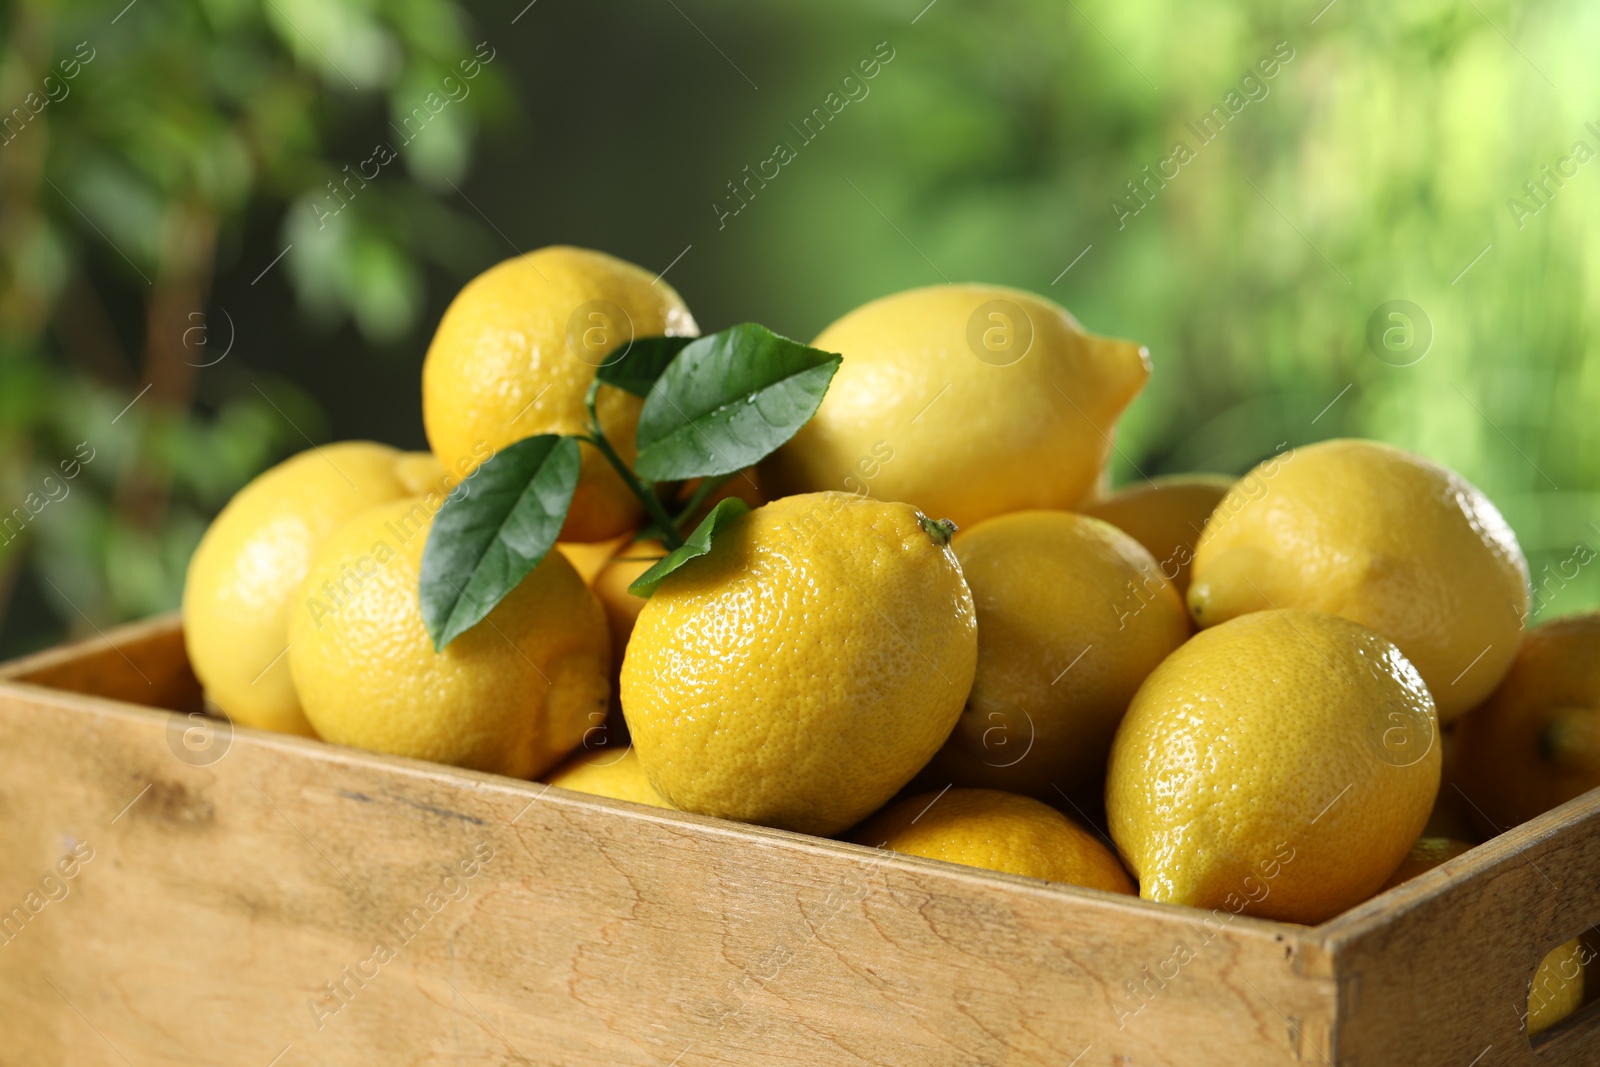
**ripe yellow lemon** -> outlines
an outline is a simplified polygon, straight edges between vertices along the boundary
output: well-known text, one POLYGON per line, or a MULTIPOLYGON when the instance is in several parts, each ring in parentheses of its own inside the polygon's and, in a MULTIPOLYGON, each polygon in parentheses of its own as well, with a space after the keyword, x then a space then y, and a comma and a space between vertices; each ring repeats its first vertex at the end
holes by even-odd
POLYGON ((664 808, 673 807, 650 784, 632 747, 600 748, 585 752, 569 760, 545 779, 549 784, 575 791, 664 808))
POLYGON ((1489 699, 1457 724, 1454 767, 1457 783, 1470 802, 1464 807, 1492 834, 1526 821, 1600 785, 1600 611, 1545 622, 1528 632, 1504 680, 1489 699))
POLYGON ((632 533, 627 533, 605 541, 589 543, 577 542, 559 542, 554 546, 573 566, 585 583, 593 587, 600 573, 620 548, 631 541, 632 533))
MULTIPOLYGON (((646 600, 629 592, 629 586, 667 552, 660 540, 635 541, 630 538, 620 541, 592 580, 591 585, 605 610, 612 635, 615 668, 619 671, 625 649, 637 618, 646 600)), ((766 504, 753 468, 732 475, 722 487, 706 496, 700 514, 690 516, 685 528, 693 528, 715 504, 729 497, 739 497, 750 509, 766 504)), ((685 483, 679 503, 687 506, 699 487, 698 480, 685 483)))
POLYGON ((345 442, 308 449, 260 475, 238 492, 212 523, 190 560, 183 597, 184 636, 190 662, 210 701, 238 724, 310 736, 312 732, 296 696, 285 657, 289 606, 318 546, 339 524, 370 506, 440 486, 443 472, 427 453, 403 453, 387 446, 368 442, 345 442))
POLYGON ((341 526, 321 546, 290 615, 288 660, 308 720, 328 742, 525 778, 547 771, 580 743, 587 729, 604 719, 609 683, 609 642, 601 607, 562 554, 553 552, 478 624, 437 653, 427 633, 418 600, 420 562, 433 515, 417 498, 370 507, 341 526))
POLYGON ((1528 1001, 1527 1030, 1530 1035, 1538 1034, 1552 1027, 1575 1012, 1583 1002, 1584 986, 1584 967, 1590 955, 1579 939, 1573 939, 1551 951, 1541 962, 1532 981, 1528 1001))
MULTIPOLYGON (((586 430, 585 396, 599 366, 636 337, 697 334, 695 323, 677 292, 638 267, 595 251, 556 245, 502 262, 469 282, 448 307, 429 347, 423 368, 423 415, 429 441, 442 466, 463 476, 508 444, 539 433, 578 434, 586 430)), ((583 445, 581 478, 560 538, 564 541, 591 542, 618 536, 637 523, 641 505, 596 449, 583 445)), ((596 401, 601 427, 621 457, 630 464, 635 454, 634 433, 642 401, 620 390, 602 387, 596 401)))
POLYGON ((1131 537, 1101 520, 1063 511, 1029 511, 989 519, 959 533, 952 543, 972 594, 978 622, 978 663, 972 689, 960 720, 929 772, 960 785, 1001 789, 1049 800, 1099 794, 1112 739, 1130 700, 1148 674, 1190 635, 1188 616, 1174 588, 1161 577, 1153 557, 1131 537))
POLYGON ((852 835, 856 843, 953 863, 1132 895, 1134 886, 1116 857, 1091 834, 1049 806, 1029 798, 991 789, 957 789, 905 798, 867 821, 852 835))
POLYGON ((670 575, 649 598, 632 632, 621 674, 621 703, 635 748, 653 785, 679 809, 822 835, 841 832, 884 804, 928 761, 949 735, 973 681, 977 636, 971 597, 949 542, 950 526, 927 519, 910 505, 872 501, 841 492, 784 497, 728 524, 707 554, 670 575))
POLYGON ((1241 480, 1216 509, 1197 546, 1187 603, 1202 628, 1249 612, 1273 608, 1330 612, 1363 624, 1397 644, 1429 686, 1443 721, 1449 722, 1483 700, 1502 679, 1515 654, 1529 601, 1527 564, 1512 530, 1488 498, 1456 473, 1411 453, 1371 441, 1335 440, 1303 448, 1265 462, 1241 480))
POLYGON ((1091 492, 1110 450, 1115 421, 1144 385, 1151 369, 1141 345, 1089 335, 1066 310, 1041 297, 1022 291, 984 285, 946 285, 912 290, 876 300, 848 314, 821 332, 812 345, 843 355, 843 361, 815 417, 769 461, 766 471, 777 494, 836 489, 869 492, 875 499, 905 501, 929 514, 949 517, 963 527, 1012 510, 1073 507, 1091 492))
POLYGON ((627 543, 602 567, 593 584, 593 589, 606 614, 612 638, 614 661, 619 669, 636 621, 647 600, 630 592, 628 587, 667 553, 661 542, 652 540, 627 543))
POLYGON ((1079 506, 1080 513, 1107 521, 1136 539, 1155 559, 1163 576, 1174 585, 1181 597, 1187 592, 1195 545, 1209 517, 1237 479, 1231 476, 1204 474, 1162 475, 1079 506))
POLYGON ((1137 693, 1117 734, 1110 759, 1106 798, 1111 837, 1137 877, 1144 898, 1314 925, 1373 895, 1404 858, 1429 817, 1441 775, 1435 704, 1417 672, 1393 644, 1364 627, 1335 616, 1301 611, 1268 611, 1246 615, 1199 633, 1155 669, 1137 693))
MULTIPOLYGON (((435 510, 442 505, 445 496, 460 483, 460 477, 446 474, 431 452, 399 452, 396 461, 396 475, 407 496, 424 495, 426 505, 435 510)), ((327 452, 327 445, 322 450, 327 452)))
POLYGON ((1388 878, 1382 888, 1386 891, 1471 850, 1474 846, 1469 842, 1453 838, 1425 836, 1416 841, 1401 864, 1388 878))

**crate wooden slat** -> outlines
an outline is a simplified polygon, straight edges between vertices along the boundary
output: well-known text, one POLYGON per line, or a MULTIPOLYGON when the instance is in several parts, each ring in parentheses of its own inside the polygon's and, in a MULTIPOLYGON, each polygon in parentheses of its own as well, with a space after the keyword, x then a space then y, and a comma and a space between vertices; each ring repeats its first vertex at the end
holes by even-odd
POLYGON ((1600 795, 1589 794, 1315 930, 1203 913, 576 794, 559 789, 242 729, 213 763, 184 747, 199 698, 175 619, 158 619, 0 668, 0 1017, 10 1021, 0 1064, 279 1064, 802 1065, 867 1064, 1213 1065, 1470 1063, 1589 1067, 1600 1062, 1600 1014, 1587 1007, 1531 1050, 1514 1009, 1543 953, 1600 919, 1600 795), (73 848, 94 852, 35 914, 26 901, 73 848), (1175 971, 1169 962, 1181 942, 1193 955, 1175 971))

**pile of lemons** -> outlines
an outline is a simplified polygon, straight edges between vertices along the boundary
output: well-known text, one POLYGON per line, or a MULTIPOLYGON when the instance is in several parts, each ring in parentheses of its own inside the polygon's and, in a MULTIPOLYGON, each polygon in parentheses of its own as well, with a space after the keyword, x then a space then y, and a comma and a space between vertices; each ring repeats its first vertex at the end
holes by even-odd
MULTIPOLYGON (((241 724, 524 778, 618 799, 754 823, 1175 904, 1314 925, 1464 852, 1478 841, 1600 785, 1600 614, 1563 618, 1528 631, 1529 568, 1509 526, 1484 494, 1446 467, 1381 443, 1342 439, 1278 452, 1241 478, 1184 474, 1109 492, 1104 481, 1119 418, 1151 374, 1143 347, 1088 334, 1062 307, 1022 291, 952 284, 887 296, 845 315, 812 343, 844 358, 815 416, 778 451, 722 488, 755 507, 643 599, 627 589, 666 549, 635 537, 643 511, 627 481, 588 444, 560 544, 477 625, 437 652, 417 602, 423 550, 434 515, 497 450, 536 434, 580 434, 600 358, 571 335, 577 309, 608 307, 634 337, 696 335, 697 326, 677 292, 643 270, 600 253, 554 246, 499 264, 465 286, 443 317, 423 365, 423 414, 431 455, 360 442, 314 447, 256 478, 219 515, 192 559, 183 607, 189 655, 214 709, 241 724)), ((1528 1027, 1549 1027, 1582 998, 1576 942, 1551 955, 1528 1027)), ((642 401, 621 389, 599 388, 596 418, 627 464, 642 401)))

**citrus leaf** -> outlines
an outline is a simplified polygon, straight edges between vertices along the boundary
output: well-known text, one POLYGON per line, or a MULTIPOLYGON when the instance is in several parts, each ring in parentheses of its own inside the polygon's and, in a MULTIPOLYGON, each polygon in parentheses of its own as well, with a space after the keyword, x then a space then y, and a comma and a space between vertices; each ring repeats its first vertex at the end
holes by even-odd
POLYGON ((626 391, 641 398, 646 397, 663 372, 681 350, 695 339, 691 337, 661 336, 635 339, 621 356, 600 366, 595 377, 603 383, 626 391))
POLYGON ((515 442, 490 458, 447 500, 436 515, 424 548, 419 585, 419 596, 424 623, 438 651, 480 621, 546 557, 562 527, 578 481, 580 456, 577 438, 541 435, 515 442))
POLYGON ((751 510, 743 501, 735 497, 729 497, 718 502, 679 548, 673 550, 660 559, 629 586, 629 593, 647 598, 666 577, 690 561, 708 553, 716 536, 730 523, 751 510))
POLYGON ((793 437, 817 409, 843 357, 793 342, 751 322, 694 340, 668 365, 645 399, 636 434, 638 452, 634 467, 639 475, 653 483, 732 473, 759 461, 793 437))

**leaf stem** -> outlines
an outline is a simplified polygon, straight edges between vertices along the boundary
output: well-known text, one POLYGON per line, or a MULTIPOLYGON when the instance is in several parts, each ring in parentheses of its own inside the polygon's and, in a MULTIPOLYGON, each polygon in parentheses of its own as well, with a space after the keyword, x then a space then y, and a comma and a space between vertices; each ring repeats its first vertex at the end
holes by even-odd
POLYGON ((651 486, 639 479, 616 452, 602 431, 596 409, 596 398, 601 384, 598 379, 592 382, 586 395, 585 402, 590 424, 587 441, 599 450, 642 504, 661 533, 663 542, 669 551, 682 546, 684 542, 674 521, 651 486))
POLYGON ((676 523, 681 524, 698 512, 710 495, 732 478, 734 474, 703 478, 687 503, 680 511, 676 517, 676 523))

